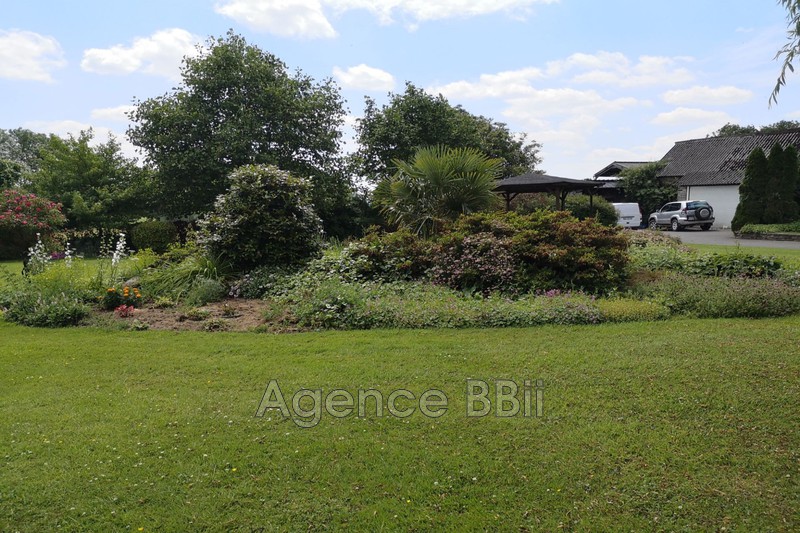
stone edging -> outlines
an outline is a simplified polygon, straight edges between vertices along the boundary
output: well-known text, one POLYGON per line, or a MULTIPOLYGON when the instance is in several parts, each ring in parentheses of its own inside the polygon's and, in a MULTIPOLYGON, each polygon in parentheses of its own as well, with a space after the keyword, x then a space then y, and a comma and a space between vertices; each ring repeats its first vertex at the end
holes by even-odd
POLYGON ((737 238, 748 239, 773 240, 774 241, 800 241, 800 233, 748 233, 734 232, 734 234, 737 238))

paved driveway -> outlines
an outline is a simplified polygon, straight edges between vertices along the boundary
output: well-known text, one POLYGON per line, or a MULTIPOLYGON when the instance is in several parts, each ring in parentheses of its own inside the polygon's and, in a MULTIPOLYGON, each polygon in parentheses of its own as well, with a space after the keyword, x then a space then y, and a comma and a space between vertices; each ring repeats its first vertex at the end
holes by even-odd
POLYGON ((665 231, 665 234, 679 238, 683 243, 700 244, 739 245, 745 247, 767 247, 793 249, 800 249, 800 242, 796 241, 779 241, 752 239, 737 239, 731 230, 712 229, 708 231, 704 231, 697 229, 687 229, 677 232, 665 231))

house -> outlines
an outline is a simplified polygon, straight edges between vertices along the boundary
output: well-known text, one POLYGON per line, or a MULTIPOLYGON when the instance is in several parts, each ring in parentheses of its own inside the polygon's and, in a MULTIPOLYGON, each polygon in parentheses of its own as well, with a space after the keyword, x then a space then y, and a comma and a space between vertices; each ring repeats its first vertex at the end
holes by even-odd
POLYGON ((596 189, 596 193, 610 202, 623 202, 626 200, 624 193, 619 185, 619 176, 623 170, 630 168, 634 168, 648 164, 651 162, 633 161, 614 161, 593 175, 594 180, 605 182, 602 186, 596 189))
POLYGON ((724 137, 713 137, 676 142, 672 149, 664 157, 665 167, 659 174, 659 178, 675 180, 679 188, 677 200, 706 200, 714 207, 716 228, 730 227, 739 199, 739 186, 743 178, 747 160, 754 149, 760 147, 767 155, 776 142, 785 148, 791 145, 800 151, 800 128, 779 133, 724 137))

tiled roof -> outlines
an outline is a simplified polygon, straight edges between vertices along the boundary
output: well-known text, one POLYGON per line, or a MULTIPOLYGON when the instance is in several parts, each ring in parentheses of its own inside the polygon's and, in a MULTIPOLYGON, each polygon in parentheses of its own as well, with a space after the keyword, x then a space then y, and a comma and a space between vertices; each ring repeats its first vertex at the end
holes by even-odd
POLYGON ((614 177, 619 175, 624 169, 642 166, 651 162, 639 161, 614 161, 593 175, 595 178, 608 177, 614 177))
POLYGON ((677 142, 665 156, 663 160, 666 164, 665 168, 660 172, 659 177, 678 177, 678 185, 732 185, 741 183, 747 159, 753 150, 759 146, 767 155, 777 141, 783 148, 792 145, 800 150, 800 129, 776 134, 760 134, 730 137, 714 137, 677 142))

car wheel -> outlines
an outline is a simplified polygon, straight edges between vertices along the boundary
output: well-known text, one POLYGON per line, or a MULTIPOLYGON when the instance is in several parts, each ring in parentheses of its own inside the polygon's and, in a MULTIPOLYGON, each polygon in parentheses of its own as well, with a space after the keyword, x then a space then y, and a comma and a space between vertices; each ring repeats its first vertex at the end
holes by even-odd
POLYGON ((681 228, 679 223, 677 219, 672 219, 671 224, 671 230, 674 231, 679 231, 681 228))
POLYGON ((707 220, 711 215, 711 211, 710 209, 706 207, 702 207, 696 211, 696 215, 699 220, 707 220))
POLYGON ((650 219, 648 225, 649 229, 653 230, 657 230, 658 226, 657 225, 656 219, 650 219))
POLYGON ((711 226, 711 224, 704 224, 700 226, 703 231, 707 231, 710 230, 711 226))

